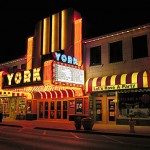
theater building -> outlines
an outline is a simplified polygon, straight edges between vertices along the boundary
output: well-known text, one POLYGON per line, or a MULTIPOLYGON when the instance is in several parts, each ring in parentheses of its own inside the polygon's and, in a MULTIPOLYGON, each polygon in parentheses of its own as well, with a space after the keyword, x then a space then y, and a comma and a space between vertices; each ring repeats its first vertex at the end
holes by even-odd
POLYGON ((90 115, 94 115, 93 116, 96 122, 107 124, 127 124, 131 116, 136 120, 136 125, 150 125, 150 62, 150 24, 144 25, 117 32, 89 39, 83 40, 83 50, 85 70, 86 70, 85 75, 85 91, 87 96, 89 96, 89 107, 90 115))
POLYGON ((84 71, 82 59, 82 19, 79 13, 71 8, 60 11, 39 21, 35 26, 34 36, 27 38, 27 54, 22 58, 14 60, 4 63, 0 64, 0 109, 2 110, 4 117, 7 117, 15 119, 25 119, 29 120, 40 119, 54 119, 71 120, 73 116, 77 115, 81 115, 85 116, 88 115, 88 96, 84 96, 84 71))

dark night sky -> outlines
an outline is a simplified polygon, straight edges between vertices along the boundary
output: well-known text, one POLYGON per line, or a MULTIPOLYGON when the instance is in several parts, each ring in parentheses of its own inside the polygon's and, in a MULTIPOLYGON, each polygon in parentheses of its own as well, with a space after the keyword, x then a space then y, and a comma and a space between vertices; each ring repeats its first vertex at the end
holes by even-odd
POLYGON ((130 28, 136 26, 145 24, 150 23, 150 6, 148 1, 136 1, 131 4, 131 0, 129 1, 120 1, 120 2, 113 0, 113 2, 110 0, 101 1, 97 0, 91 0, 93 1, 87 0, 29 0, 0 0, 0 33, 1 37, 0 44, 0 62, 4 62, 21 56, 26 54, 26 46, 28 37, 33 36, 35 24, 42 19, 62 10, 71 7, 80 12, 83 19, 83 39, 102 35, 130 28))

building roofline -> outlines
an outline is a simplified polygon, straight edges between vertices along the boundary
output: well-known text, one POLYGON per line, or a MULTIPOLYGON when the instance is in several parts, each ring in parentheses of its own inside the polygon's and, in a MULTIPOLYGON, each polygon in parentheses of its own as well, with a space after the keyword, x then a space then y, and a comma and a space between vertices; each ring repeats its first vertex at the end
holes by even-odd
POLYGON ((82 43, 87 44, 85 43, 90 43, 95 41, 107 38, 115 36, 122 34, 129 33, 127 32, 132 32, 138 30, 150 27, 150 23, 142 25, 141 25, 134 27, 123 30, 120 30, 120 31, 107 34, 96 37, 91 38, 83 40, 82 43))
POLYGON ((11 60, 6 62, 0 63, 0 66, 6 65, 19 61, 26 60, 27 58, 25 54, 24 56, 20 57, 21 58, 11 60))

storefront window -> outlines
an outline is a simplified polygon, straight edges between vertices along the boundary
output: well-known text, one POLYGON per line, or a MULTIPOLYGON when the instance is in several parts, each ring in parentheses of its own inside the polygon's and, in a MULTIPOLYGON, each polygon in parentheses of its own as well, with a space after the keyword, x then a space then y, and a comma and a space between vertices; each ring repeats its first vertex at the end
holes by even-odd
POLYGON ((68 110, 67 105, 67 101, 63 101, 63 119, 67 119, 67 108, 68 110))
POLYGON ((55 102, 51 101, 50 110, 50 118, 53 119, 54 119, 54 103, 55 102))
POLYGON ((30 114, 31 112, 31 101, 27 101, 27 114, 30 114))
POLYGON ((61 119, 61 101, 57 101, 57 119, 61 119))
POLYGON ((40 102, 39 105, 39 118, 43 118, 43 102, 40 102))
POLYGON ((137 118, 149 118, 150 120, 150 94, 148 91, 147 93, 139 92, 140 93, 136 92, 138 93, 119 93, 119 117, 128 118, 132 116, 132 117, 137 118))
POLYGON ((45 111, 44 118, 48 118, 48 102, 45 102, 45 111))
POLYGON ((115 104, 113 99, 109 99, 109 121, 115 121, 115 104))
POLYGON ((76 113, 81 113, 82 115, 83 109, 83 99, 81 98, 77 98, 76 101, 76 113))

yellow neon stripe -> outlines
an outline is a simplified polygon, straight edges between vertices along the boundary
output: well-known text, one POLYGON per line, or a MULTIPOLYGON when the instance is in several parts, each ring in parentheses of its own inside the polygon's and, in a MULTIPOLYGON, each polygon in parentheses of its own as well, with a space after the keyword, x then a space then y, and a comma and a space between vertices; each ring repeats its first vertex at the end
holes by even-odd
POLYGON ((88 89, 88 85, 90 78, 86 81, 85 86, 85 90, 87 93, 88 89))
POLYGON ((96 85, 98 77, 97 77, 93 79, 92 82, 92 91, 93 91, 95 86, 97 86, 97 83, 96 85))
POLYGON ((67 27, 67 12, 68 11, 65 10, 61 11, 61 48, 63 51, 66 47, 67 33, 66 35, 67 29, 66 31, 67 27))
POLYGON ((136 72, 132 74, 131 79, 131 83, 137 83, 137 80, 138 72, 136 72))
POLYGON ((78 59, 78 65, 81 66, 82 64, 82 19, 79 19, 75 21, 74 26, 74 57, 78 59))
POLYGON ((144 71, 143 76, 143 87, 148 87, 148 78, 147 73, 148 72, 144 71))
POLYGON ((55 13, 57 14, 52 15, 52 39, 51 52, 54 52, 59 50, 59 13, 55 13))
POLYGON ((110 85, 115 85, 115 80, 117 75, 112 75, 110 81, 110 85))
POLYGON ((106 86, 106 80, 107 76, 103 76, 105 77, 102 77, 101 82, 101 86, 106 86))
POLYGON ((126 78, 127 74, 123 74, 122 73, 121 77, 120 81, 121 79, 120 84, 126 84, 126 78))
POLYGON ((43 43, 42 54, 44 55, 49 53, 49 49, 50 39, 50 17, 46 17, 48 18, 43 19, 43 43))

